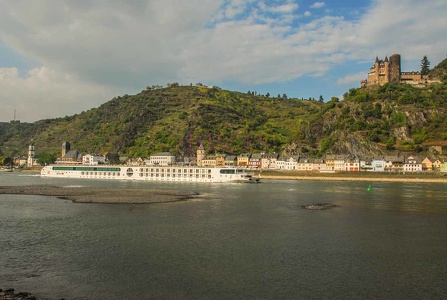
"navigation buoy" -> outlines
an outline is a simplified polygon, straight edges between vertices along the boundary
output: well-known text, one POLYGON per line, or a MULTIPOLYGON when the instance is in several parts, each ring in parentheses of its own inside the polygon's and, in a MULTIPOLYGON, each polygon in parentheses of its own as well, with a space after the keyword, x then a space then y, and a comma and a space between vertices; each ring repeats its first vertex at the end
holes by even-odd
POLYGON ((367 189, 368 192, 372 191, 371 190, 371 185, 369 185, 367 189))

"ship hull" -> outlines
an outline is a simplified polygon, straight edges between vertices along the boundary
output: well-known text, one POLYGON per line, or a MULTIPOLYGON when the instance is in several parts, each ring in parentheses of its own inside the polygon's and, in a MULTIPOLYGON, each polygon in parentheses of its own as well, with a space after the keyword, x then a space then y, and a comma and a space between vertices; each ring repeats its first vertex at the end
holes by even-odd
POLYGON ((200 167, 172 166, 143 166, 135 167, 106 165, 102 166, 73 166, 51 165, 43 167, 41 171, 41 176, 45 177, 91 179, 115 180, 152 181, 187 182, 209 182, 213 183, 222 182, 251 182, 256 181, 252 176, 244 170, 236 168, 200 167))

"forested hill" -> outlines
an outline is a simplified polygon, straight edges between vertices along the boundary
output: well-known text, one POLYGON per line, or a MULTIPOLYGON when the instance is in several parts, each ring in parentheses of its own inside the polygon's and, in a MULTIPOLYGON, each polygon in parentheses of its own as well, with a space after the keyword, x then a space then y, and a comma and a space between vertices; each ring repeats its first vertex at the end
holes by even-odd
POLYGON ((404 84, 389 84, 376 89, 350 89, 341 100, 334 98, 327 102, 308 100, 289 99, 284 95, 280 97, 268 97, 251 93, 242 93, 201 86, 181 86, 173 84, 166 88, 148 88, 137 95, 117 97, 94 109, 64 118, 43 120, 33 123, 0 123, 0 156, 11 156, 26 155, 27 147, 33 141, 37 155, 44 153, 53 153, 58 156, 63 142, 68 140, 73 148, 83 153, 115 153, 132 157, 145 157, 159 151, 170 151, 178 155, 192 155, 202 141, 209 153, 220 152, 235 154, 246 152, 279 152, 287 154, 303 154, 316 157, 329 153, 353 153, 363 156, 372 156, 399 151, 424 152, 432 145, 447 145, 447 105, 446 60, 431 72, 444 83, 433 84, 425 88, 417 88, 404 84))

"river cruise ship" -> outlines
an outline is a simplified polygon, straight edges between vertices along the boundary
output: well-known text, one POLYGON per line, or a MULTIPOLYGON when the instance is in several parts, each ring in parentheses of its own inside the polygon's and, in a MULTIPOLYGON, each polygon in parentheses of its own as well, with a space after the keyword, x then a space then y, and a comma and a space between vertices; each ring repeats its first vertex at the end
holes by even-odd
POLYGON ((71 178, 97 179, 112 180, 127 180, 150 181, 168 181, 191 182, 213 182, 217 183, 222 182, 259 182, 260 178, 255 178, 243 169, 235 168, 205 167, 169 166, 140 166, 136 167, 107 165, 89 166, 82 166, 78 165, 74 166, 64 165, 50 165, 42 168, 41 172, 41 176, 48 177, 71 178))

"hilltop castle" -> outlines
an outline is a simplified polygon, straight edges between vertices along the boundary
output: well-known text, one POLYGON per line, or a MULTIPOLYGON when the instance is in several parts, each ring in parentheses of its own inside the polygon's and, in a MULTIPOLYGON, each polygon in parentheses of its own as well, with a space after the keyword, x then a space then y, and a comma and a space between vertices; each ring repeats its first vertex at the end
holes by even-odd
POLYGON ((398 54, 394 54, 389 57, 389 60, 387 55, 384 60, 379 60, 377 56, 375 62, 368 74, 367 80, 363 80, 360 85, 362 89, 363 88, 380 85, 383 85, 387 83, 404 83, 411 84, 417 86, 422 86, 428 83, 428 75, 423 75, 419 72, 415 71, 409 72, 401 72, 401 56, 398 54))

